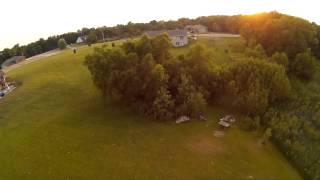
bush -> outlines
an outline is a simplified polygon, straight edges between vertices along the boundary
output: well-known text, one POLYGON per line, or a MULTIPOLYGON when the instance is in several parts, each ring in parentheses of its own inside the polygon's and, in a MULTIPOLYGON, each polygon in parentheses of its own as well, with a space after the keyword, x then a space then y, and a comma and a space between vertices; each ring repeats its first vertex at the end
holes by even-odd
POLYGON ((287 55, 284 53, 275 52, 277 53, 273 54, 271 58, 269 58, 270 62, 272 62, 283 66, 286 70, 288 69, 289 61, 287 55))
POLYGON ((66 49, 67 45, 66 41, 64 40, 66 39, 59 39, 58 44, 59 49, 61 50, 66 49))
POLYGON ((315 71, 315 59, 312 55, 310 51, 308 51, 306 52, 297 54, 296 58, 290 63, 290 73, 302 80, 307 82, 311 81, 314 75, 315 71))
POLYGON ((89 35, 88 35, 86 40, 89 46, 90 46, 98 41, 98 38, 95 32, 94 31, 90 31, 89 35))

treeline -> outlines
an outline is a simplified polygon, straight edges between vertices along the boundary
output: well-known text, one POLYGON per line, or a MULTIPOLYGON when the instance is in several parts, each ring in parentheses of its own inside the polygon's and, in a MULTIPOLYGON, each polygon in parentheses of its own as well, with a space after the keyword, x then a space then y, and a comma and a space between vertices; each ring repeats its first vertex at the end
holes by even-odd
POLYGON ((129 23, 125 25, 119 25, 112 27, 86 28, 81 29, 76 32, 72 32, 50 37, 46 39, 42 38, 35 42, 33 42, 27 45, 21 46, 18 44, 11 48, 6 48, 0 52, 0 64, 6 60, 14 56, 18 56, 23 55, 29 57, 49 51, 58 48, 58 43, 59 39, 64 39, 69 44, 75 43, 78 37, 83 36, 89 37, 88 44, 94 43, 98 41, 105 40, 105 41, 110 40, 132 37, 140 35, 144 32, 150 30, 175 29, 179 28, 180 29, 184 27, 184 25, 178 21, 152 21, 148 23, 129 23))
POLYGON ((246 16, 242 15, 230 16, 214 16, 200 17, 195 19, 183 18, 176 21, 152 21, 148 23, 129 23, 125 25, 119 25, 112 27, 84 28, 78 31, 50 37, 46 39, 40 39, 37 41, 24 46, 20 46, 18 44, 11 48, 7 48, 0 52, 0 64, 5 60, 13 56, 22 55, 29 57, 57 48, 57 43, 59 39, 65 39, 68 44, 75 43, 78 36, 88 36, 93 34, 97 38, 93 42, 101 40, 110 40, 138 36, 144 33, 143 32, 151 30, 174 29, 179 29, 183 28, 187 25, 200 24, 207 26, 209 31, 216 32, 222 32, 238 34, 241 33, 248 41, 248 45, 254 44, 258 41, 266 50, 269 55, 273 54, 276 51, 286 52, 289 57, 292 57, 292 54, 302 51, 311 44, 312 51, 319 59, 320 55, 320 47, 318 43, 320 40, 320 27, 314 23, 312 24, 302 19, 285 15, 275 12, 253 15, 246 16), (297 25, 299 29, 294 29, 297 25))
POLYGON ((65 39, 65 40, 68 44, 75 43, 76 40, 79 34, 80 33, 68 33, 57 36, 53 36, 46 39, 46 40, 42 38, 35 42, 33 42, 27 45, 21 46, 18 44, 11 48, 6 48, 1 52, 0 53, 0 64, 6 60, 14 56, 22 56, 30 57, 39 54, 58 48, 58 43, 59 39, 65 39))
POLYGON ((241 29, 241 33, 246 40, 247 45, 252 48, 247 48, 246 53, 249 56, 257 56, 264 57, 271 56, 270 60, 285 67, 286 72, 289 78, 292 89, 290 97, 285 101, 280 101, 272 106, 268 107, 265 112, 260 114, 257 118, 252 118, 254 124, 262 124, 264 128, 270 128, 272 133, 272 138, 280 148, 302 173, 308 179, 320 179, 320 154, 318 153, 320 149, 320 126, 319 122, 320 116, 320 97, 318 92, 319 82, 319 65, 315 57, 319 58, 320 50, 319 46, 320 34, 319 27, 314 23, 310 23, 302 19, 276 13, 265 13, 257 16, 245 16, 245 27, 241 29))

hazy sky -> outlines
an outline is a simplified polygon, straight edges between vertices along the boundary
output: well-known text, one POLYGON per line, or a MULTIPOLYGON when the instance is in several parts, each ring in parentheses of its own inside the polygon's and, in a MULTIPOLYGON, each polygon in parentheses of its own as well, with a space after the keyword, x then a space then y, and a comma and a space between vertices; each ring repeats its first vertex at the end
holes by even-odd
POLYGON ((46 38, 51 35, 74 31, 86 27, 113 26, 113 25, 127 23, 128 21, 137 22, 148 22, 152 20, 175 20, 182 17, 187 17, 194 18, 199 16, 216 15, 250 14, 259 12, 276 10, 280 12, 302 17, 320 24, 320 2, 317 3, 318 0, 194 0, 190 1, 186 0, 1 0, 0 5, 0 50, 6 47, 11 47, 17 43, 22 45, 37 40, 42 37, 46 38))

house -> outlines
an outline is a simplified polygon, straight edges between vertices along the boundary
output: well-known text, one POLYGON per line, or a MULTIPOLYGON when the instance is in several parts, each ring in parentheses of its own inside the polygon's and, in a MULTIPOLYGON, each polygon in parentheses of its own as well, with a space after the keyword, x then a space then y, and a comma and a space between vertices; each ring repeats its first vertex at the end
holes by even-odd
POLYGON ((76 41, 75 43, 78 43, 76 44, 81 43, 85 43, 87 38, 87 36, 79 36, 76 41))
POLYGON ((158 31, 150 31, 146 32, 147 35, 153 38, 154 37, 161 34, 165 33, 169 33, 168 34, 174 47, 180 47, 184 46, 188 44, 188 37, 187 30, 162 30, 158 31))
POLYGON ((198 24, 199 25, 188 25, 185 27, 185 31, 186 30, 191 33, 196 34, 201 34, 208 33, 208 28, 206 26, 198 24))
POLYGON ((4 69, 10 66, 18 63, 25 60, 25 57, 23 56, 15 56, 11 58, 4 61, 1 65, 1 69, 4 69))

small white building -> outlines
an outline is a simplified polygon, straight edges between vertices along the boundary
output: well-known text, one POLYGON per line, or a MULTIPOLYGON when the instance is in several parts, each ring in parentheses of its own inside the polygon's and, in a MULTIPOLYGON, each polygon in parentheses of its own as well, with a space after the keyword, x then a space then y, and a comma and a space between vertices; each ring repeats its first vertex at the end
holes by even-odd
POLYGON ((85 43, 87 38, 86 36, 79 36, 76 41, 77 44, 81 43, 85 43))
POLYGON ((188 37, 187 30, 163 30, 161 31, 150 31, 146 32, 148 36, 152 37, 152 38, 159 35, 163 33, 168 33, 169 36, 174 47, 180 47, 188 45, 188 37))

